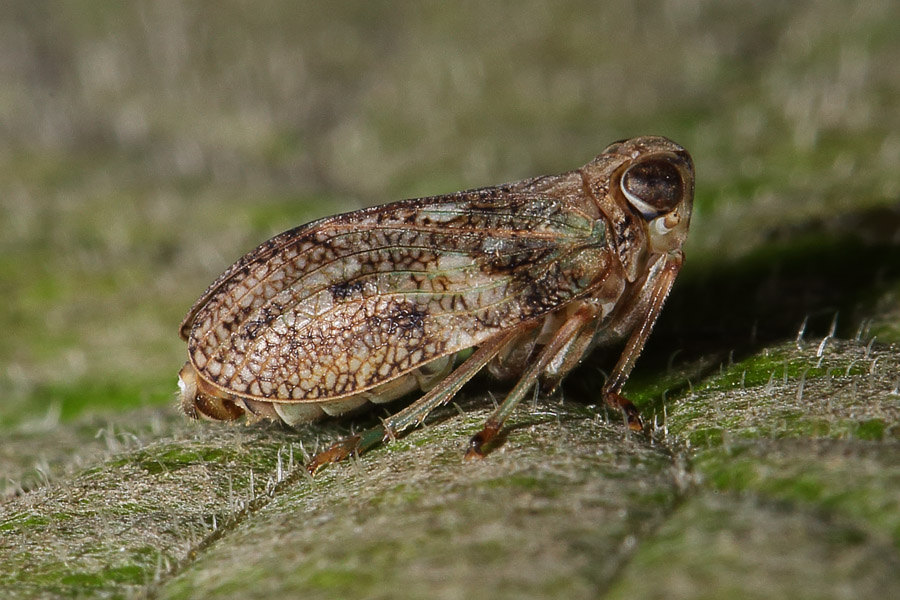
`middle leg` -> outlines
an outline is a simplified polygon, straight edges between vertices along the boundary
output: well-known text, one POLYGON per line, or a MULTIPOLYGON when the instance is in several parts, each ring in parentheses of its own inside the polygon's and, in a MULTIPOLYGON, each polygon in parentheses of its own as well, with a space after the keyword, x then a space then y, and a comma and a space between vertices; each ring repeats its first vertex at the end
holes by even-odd
POLYGON ((543 348, 535 359, 527 368, 502 403, 487 420, 482 430, 472 437, 465 455, 467 459, 483 458, 484 447, 496 437, 506 420, 518 404, 544 373, 549 373, 553 379, 560 379, 577 365, 586 352, 594 335, 600 310, 595 303, 586 301, 563 323, 551 339, 543 348))

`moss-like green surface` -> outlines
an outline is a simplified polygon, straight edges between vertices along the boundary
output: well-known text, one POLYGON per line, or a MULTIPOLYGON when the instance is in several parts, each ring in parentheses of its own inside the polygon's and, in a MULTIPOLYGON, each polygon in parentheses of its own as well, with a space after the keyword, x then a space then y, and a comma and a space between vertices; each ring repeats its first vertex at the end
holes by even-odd
POLYGON ((21 1, 0 10, 0 531, 0 597, 642 598, 883 598, 900 594, 900 175, 900 38, 894 34, 900 11, 893 0, 840 3, 624 2, 615 6, 584 1, 405 5, 377 2, 265 5, 213 2, 183 4, 40 3, 21 1), (395 199, 448 192, 573 168, 589 160, 611 141, 642 134, 668 135, 691 150, 697 169, 696 200, 686 266, 626 391, 650 425, 645 436, 625 432, 618 416, 598 407, 597 391, 617 352, 597 352, 552 397, 522 404, 493 452, 481 463, 463 463, 460 453, 503 388, 477 378, 460 396, 422 428, 373 453, 308 478, 300 465, 314 448, 376 421, 377 415, 301 429, 185 422, 176 408, 175 379, 185 355, 176 327, 191 303, 220 271, 270 235, 321 216, 395 199))
POLYGON ((750 496, 702 492, 684 504, 636 553, 607 597, 612 598, 786 598, 877 598, 892 594, 900 585, 896 550, 878 536, 858 530, 852 522, 834 518, 785 502, 774 502, 750 496))

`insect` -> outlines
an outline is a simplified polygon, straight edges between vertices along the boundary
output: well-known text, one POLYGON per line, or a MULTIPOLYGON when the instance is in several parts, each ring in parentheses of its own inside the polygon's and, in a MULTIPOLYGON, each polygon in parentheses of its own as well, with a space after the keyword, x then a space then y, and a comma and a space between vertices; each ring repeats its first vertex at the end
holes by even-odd
POLYGON ((537 384, 552 390, 595 346, 624 343, 624 349, 601 392, 605 403, 623 412, 631 429, 643 428, 637 409, 620 392, 654 325, 681 266, 693 201, 694 173, 691 156, 682 147, 663 137, 641 137, 612 144, 581 169, 453 194, 402 201, 321 219, 277 235, 240 259, 211 284, 184 318, 179 332, 188 344, 188 360, 178 375, 182 408, 189 417, 234 420, 245 414, 297 424, 353 411, 368 403, 384 403, 421 389, 424 395, 377 426, 340 441, 311 459, 309 471, 367 450, 422 422, 435 407, 449 401, 468 380, 485 367, 495 375, 518 381, 467 447, 466 458, 480 458, 520 400, 537 384))

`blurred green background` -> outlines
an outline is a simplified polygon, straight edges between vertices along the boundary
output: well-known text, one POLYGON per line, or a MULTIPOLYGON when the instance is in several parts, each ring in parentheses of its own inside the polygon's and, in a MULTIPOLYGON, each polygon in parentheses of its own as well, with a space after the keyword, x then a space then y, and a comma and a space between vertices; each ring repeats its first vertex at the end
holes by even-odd
MULTIPOLYGON (((794 430, 789 434, 882 440, 883 465, 897 465, 896 386, 900 384, 900 40, 900 5, 895 0, 718 2, 713 0, 642 0, 622 2, 133 2, 28 2, 4 2, 0 18, 0 476, 9 514, 19 518, 32 490, 72 474, 75 488, 94 464, 110 469, 142 463, 126 451, 148 444, 200 439, 221 454, 190 454, 183 464, 217 460, 234 441, 217 428, 185 430, 175 405, 176 375, 186 351, 176 331, 183 314, 212 280, 241 255, 275 233, 325 215, 408 197, 444 193, 567 170, 584 164, 614 140, 648 134, 669 136, 691 151, 697 168, 696 201, 685 270, 626 392, 659 421, 681 406, 684 437, 670 444, 722 443, 721 423, 734 423, 738 434, 771 430, 735 419, 735 407, 716 408, 718 426, 686 390, 725 390, 793 381, 789 397, 799 402, 815 377, 865 375, 872 347, 885 354, 870 366, 882 404, 794 430), (837 315, 835 334, 858 353, 822 368, 816 348, 837 315), (97 423, 135 426, 131 442, 97 423), (801 328, 807 344, 799 358, 790 350, 801 328), (667 389, 685 397, 667 405, 667 389)), ((885 499, 865 526, 889 523, 886 556, 895 557, 900 538, 896 477, 870 483, 885 499)), ((141 559, 134 580, 143 585, 155 570, 175 574, 198 546, 141 559)), ((255 444, 269 470, 292 433, 262 429, 255 444)), ((592 402, 600 361, 567 386, 569 397, 592 402)), ((86 582, 121 591, 116 575, 34 590, 77 591, 86 582)), ((611 546, 625 556, 648 531, 637 524, 611 546)), ((718 458, 704 473, 723 490, 733 483, 718 458)), ((188 544, 205 512, 171 543, 188 544)), ((660 501, 670 509, 684 490, 678 482, 660 501)), ((234 459, 241 468, 264 468, 242 454, 234 459)), ((230 497, 233 469, 216 489, 230 497)), ((809 552, 810 564, 831 564, 809 552)))

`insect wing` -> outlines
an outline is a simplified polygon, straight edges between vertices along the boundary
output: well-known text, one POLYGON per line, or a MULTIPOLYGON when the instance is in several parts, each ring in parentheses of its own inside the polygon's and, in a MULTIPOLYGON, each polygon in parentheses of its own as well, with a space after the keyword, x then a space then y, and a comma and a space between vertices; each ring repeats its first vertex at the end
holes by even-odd
POLYGON ((241 397, 316 402, 352 395, 384 383, 435 359, 477 345, 510 328, 547 313, 584 294, 610 262, 611 254, 605 243, 605 226, 570 199, 489 188, 450 195, 405 201, 326 218, 281 234, 246 255, 214 282, 185 318, 181 333, 189 340, 189 354, 198 372, 212 384, 241 397))

